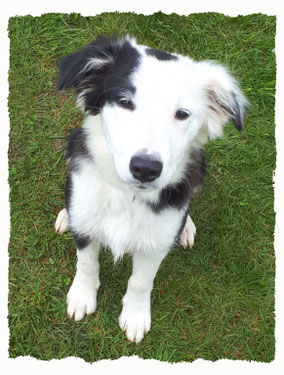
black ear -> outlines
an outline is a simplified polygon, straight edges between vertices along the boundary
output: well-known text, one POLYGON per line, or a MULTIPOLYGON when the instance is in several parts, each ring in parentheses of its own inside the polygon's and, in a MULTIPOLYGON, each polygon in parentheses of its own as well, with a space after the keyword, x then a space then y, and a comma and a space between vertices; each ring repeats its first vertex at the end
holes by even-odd
POLYGON ((220 96, 220 90, 218 90, 210 94, 212 102, 214 102, 224 114, 228 116, 228 118, 232 120, 233 124, 238 131, 242 131, 244 126, 245 114, 249 105, 249 103, 239 90, 223 92, 220 96))
POLYGON ((229 117, 232 121, 237 130, 242 131, 242 130, 244 126, 244 115, 247 107, 246 102, 244 105, 242 102, 237 96, 235 92, 231 92, 230 94, 231 100, 227 101, 223 102, 225 103, 220 102, 219 105, 228 113, 229 117))
POLYGON ((90 74, 90 72, 107 65, 108 64, 113 61, 112 48, 115 42, 113 38, 98 37, 95 41, 91 43, 84 48, 63 58, 58 62, 59 72, 57 90, 63 90, 72 86, 77 87, 81 84, 82 80, 90 74))
POLYGON ((80 52, 74 53, 63 58, 58 62, 59 72, 57 87, 58 90, 64 90, 72 86, 76 86, 81 78, 79 73, 84 67, 86 63, 83 55, 81 51, 80 52))
POLYGON ((130 78, 132 73, 139 63, 140 55, 136 47, 136 40, 127 36, 122 38, 110 37, 112 38, 100 37, 81 50, 65 57, 58 62, 59 67, 58 90, 63 90, 68 88, 74 86, 77 92, 77 106, 81 108, 83 112, 94 115, 98 114, 106 103, 117 102, 123 93, 135 91, 130 78))

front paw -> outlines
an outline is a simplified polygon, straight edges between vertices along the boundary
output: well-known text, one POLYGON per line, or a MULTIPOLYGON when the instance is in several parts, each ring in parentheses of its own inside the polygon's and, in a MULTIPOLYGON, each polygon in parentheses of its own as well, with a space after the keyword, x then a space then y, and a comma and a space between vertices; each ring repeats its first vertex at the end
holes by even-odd
POLYGON ((120 328, 124 331, 126 335, 128 340, 132 342, 133 340, 137 344, 142 340, 144 336, 150 329, 151 323, 151 318, 150 307, 147 302, 142 308, 137 306, 133 303, 124 304, 121 314, 119 318, 119 322, 120 328))
POLYGON ((83 319, 85 315, 91 314, 95 312, 97 304, 97 291, 98 287, 96 288, 93 284, 87 285, 89 283, 84 283, 75 277, 72 285, 67 295, 67 312, 69 319, 73 319, 76 321, 83 319))

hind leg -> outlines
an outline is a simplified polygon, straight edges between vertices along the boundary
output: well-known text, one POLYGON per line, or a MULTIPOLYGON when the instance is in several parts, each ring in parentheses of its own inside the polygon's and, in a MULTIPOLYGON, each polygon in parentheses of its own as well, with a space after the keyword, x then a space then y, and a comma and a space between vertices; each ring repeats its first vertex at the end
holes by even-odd
POLYGON ((69 223, 68 214, 66 208, 63 208, 59 213, 56 220, 55 227, 55 231, 60 233, 61 234, 69 230, 69 223))
POLYGON ((190 216, 188 214, 184 228, 180 236, 180 241, 179 239, 180 244, 183 248, 187 248, 190 247, 191 249, 194 243, 194 240, 196 232, 196 228, 190 216))

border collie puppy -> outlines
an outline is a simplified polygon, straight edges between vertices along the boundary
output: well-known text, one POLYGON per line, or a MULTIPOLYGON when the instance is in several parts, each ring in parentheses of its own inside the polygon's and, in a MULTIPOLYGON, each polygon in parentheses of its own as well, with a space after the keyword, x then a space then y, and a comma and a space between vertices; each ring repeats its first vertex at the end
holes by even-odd
POLYGON ((99 251, 102 246, 110 248, 116 261, 126 253, 133 254, 133 273, 129 280, 119 321, 119 325, 130 341, 140 342, 151 327, 150 297, 156 272, 173 245, 179 242, 184 248, 193 246, 195 227, 188 213, 189 203, 195 191, 202 187, 205 171, 205 163, 202 148, 207 140, 222 136, 223 125, 230 119, 238 130, 242 130, 245 112, 248 103, 235 80, 224 67, 212 62, 196 62, 187 57, 139 45, 134 38, 112 38, 100 37, 79 51, 65 57, 59 63, 58 91, 74 86, 77 93, 77 103, 86 115, 83 125, 71 134, 67 148, 68 174, 66 190, 66 208, 59 213, 56 223, 56 230, 61 233, 70 229, 74 238, 77 251, 77 268, 75 278, 67 296, 67 310, 69 317, 79 320, 96 310, 97 292, 99 288, 99 251))

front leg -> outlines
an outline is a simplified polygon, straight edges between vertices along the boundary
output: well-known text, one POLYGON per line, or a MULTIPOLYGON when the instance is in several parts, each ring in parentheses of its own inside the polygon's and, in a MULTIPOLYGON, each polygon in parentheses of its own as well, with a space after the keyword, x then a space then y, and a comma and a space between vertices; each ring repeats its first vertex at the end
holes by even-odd
POLYGON ((69 318, 77 321, 82 319, 84 316, 95 312, 97 303, 97 291, 100 285, 99 278, 99 251, 100 247, 98 243, 93 241, 83 246, 77 247, 77 267, 76 274, 71 287, 67 295, 67 311, 69 318))
POLYGON ((159 253, 153 253, 145 253, 143 252, 135 253, 133 257, 133 272, 128 282, 128 286, 127 291, 123 299, 123 308, 119 320, 120 327, 126 334, 128 340, 138 343, 143 339, 144 335, 150 330, 151 322, 151 293, 153 286, 153 282, 159 267, 167 252, 159 253))

